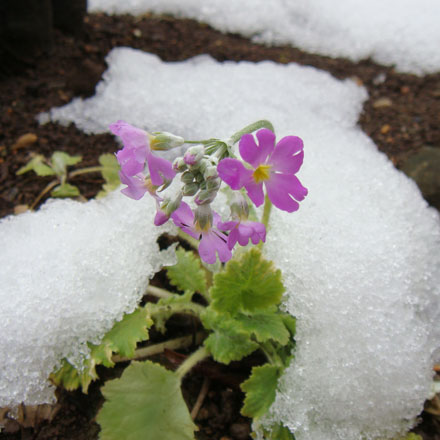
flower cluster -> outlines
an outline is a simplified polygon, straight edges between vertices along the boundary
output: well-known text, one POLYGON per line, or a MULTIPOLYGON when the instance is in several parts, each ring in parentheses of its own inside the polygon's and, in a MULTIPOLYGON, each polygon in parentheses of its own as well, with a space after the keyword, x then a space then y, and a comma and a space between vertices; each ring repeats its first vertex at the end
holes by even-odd
POLYGON ((237 133, 228 141, 209 139, 189 148, 183 156, 175 159, 173 163, 154 154, 152 150, 164 150, 180 146, 186 143, 196 143, 168 133, 148 133, 121 120, 110 126, 110 130, 122 139, 124 147, 115 154, 121 166, 120 179, 127 186, 121 191, 127 196, 138 201, 147 192, 155 199, 157 208, 154 224, 158 226, 171 219, 183 232, 200 241, 198 250, 202 260, 210 264, 215 263, 217 256, 222 263, 232 258, 232 251, 236 244, 244 246, 251 242, 255 245, 266 240, 266 224, 249 220, 249 205, 247 199, 241 191, 245 190, 249 199, 258 207, 265 201, 264 187, 268 198, 275 207, 288 212, 296 211, 307 194, 307 190, 295 175, 301 167, 304 156, 302 139, 295 136, 284 137, 276 145, 273 131, 265 127, 256 132, 257 144, 252 133, 258 125, 270 124, 263 120, 237 133), (230 203, 231 216, 228 221, 222 222, 220 216, 210 207, 224 181, 235 192, 230 203), (168 187, 178 173, 182 184, 180 191, 172 198, 157 195, 168 187), (240 160, 233 157, 232 146, 239 139, 240 160), (193 197, 194 210, 183 201, 183 197, 193 197))

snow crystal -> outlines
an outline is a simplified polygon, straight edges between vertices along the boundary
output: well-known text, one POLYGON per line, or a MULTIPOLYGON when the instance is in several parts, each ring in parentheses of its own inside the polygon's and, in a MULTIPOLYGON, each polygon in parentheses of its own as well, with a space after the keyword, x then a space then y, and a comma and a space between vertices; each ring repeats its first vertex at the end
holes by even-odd
POLYGON ((298 440, 357 440, 391 436, 406 429, 422 409, 432 383, 432 363, 438 356, 440 306, 440 226, 438 214, 426 204, 413 182, 397 170, 356 125, 367 92, 352 81, 337 81, 326 73, 292 64, 283 66, 272 63, 218 63, 206 56, 179 63, 162 63, 157 57, 129 49, 113 49, 108 59, 109 68, 94 97, 74 102, 51 112, 51 118, 65 122, 73 121, 85 131, 102 132, 115 119, 124 119, 152 130, 167 130, 188 138, 225 137, 257 119, 267 118, 272 121, 279 137, 289 134, 301 136, 305 143, 305 161, 299 177, 309 189, 309 195, 295 214, 275 212, 265 251, 282 270, 288 291, 285 307, 297 317, 297 352, 295 360, 284 376, 282 386, 267 421, 280 420, 293 429, 298 440))
POLYGON ((370 57, 379 63, 387 65, 395 64, 398 70, 419 74, 440 71, 440 52, 437 45, 440 40, 440 3, 436 0, 390 0, 386 1, 342 0, 335 1, 321 0, 248 0, 244 1, 226 0, 127 0, 123 2, 116 0, 89 0, 89 10, 93 12, 101 10, 111 13, 126 13, 139 14, 150 11, 192 18, 205 22, 222 31, 240 33, 256 41, 271 44, 290 44, 308 51, 336 57, 345 57, 357 61, 370 57))
POLYGON ((139 203, 135 203, 116 191, 103 200, 81 203, 69 200, 49 201, 37 212, 7 217, 0 222, 0 300, 0 407, 17 405, 23 401, 29 405, 53 401, 53 389, 48 382, 48 376, 64 356, 74 363, 79 363, 87 353, 86 341, 97 342, 124 313, 132 311, 145 291, 149 278, 165 264, 174 264, 174 253, 160 252, 155 241, 163 229, 148 228, 154 218, 155 204, 147 197, 139 203))

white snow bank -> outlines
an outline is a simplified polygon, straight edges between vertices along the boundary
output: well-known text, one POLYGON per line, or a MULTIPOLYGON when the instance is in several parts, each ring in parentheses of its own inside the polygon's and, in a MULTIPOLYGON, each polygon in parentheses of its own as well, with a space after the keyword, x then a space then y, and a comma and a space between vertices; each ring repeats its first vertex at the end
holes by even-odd
POLYGON ((273 63, 218 63, 206 56, 179 63, 162 63, 157 57, 129 49, 114 49, 108 58, 109 68, 98 88, 96 96, 86 100, 76 100, 67 106, 52 111, 52 119, 66 122, 73 121, 85 131, 102 132, 114 120, 123 119, 151 130, 166 130, 190 138, 225 137, 249 123, 265 117, 274 123, 278 137, 290 134, 300 135, 305 140, 305 162, 299 177, 309 189, 309 194, 298 212, 290 215, 275 211, 265 251, 282 270, 288 291, 285 307, 297 317, 298 342, 296 360, 284 376, 283 385, 272 408, 271 420, 281 420, 294 430, 297 440, 356 440, 390 436, 407 428, 421 410, 431 387, 432 365, 440 339, 439 319, 440 271, 440 226, 438 214, 427 206, 413 182, 397 171, 356 124, 366 94, 364 89, 349 81, 340 82, 323 72, 295 65, 280 66, 273 63))
POLYGON ((149 227, 154 217, 155 205, 147 198, 139 203, 133 203, 117 191, 103 200, 84 203, 57 200, 46 203, 39 212, 7 217, 0 222, 0 335, 0 407, 16 405, 23 401, 29 405, 53 401, 53 389, 47 381, 48 376, 63 357, 68 357, 73 363, 78 362, 87 352, 86 342, 99 340, 124 313, 132 311, 145 291, 149 278, 164 264, 174 264, 175 258, 171 253, 159 253, 156 240, 161 230, 149 227))
POLYGON ((430 73, 440 71, 440 53, 438 49, 440 38, 440 3, 436 0, 340 0, 336 1, 322 0, 240 0, 125 0, 89 0, 89 11, 105 11, 109 13, 123 13, 140 14, 150 11, 191 18, 208 23, 221 31, 239 33, 256 41, 271 44, 290 44, 307 51, 335 57, 346 57, 355 61, 370 57, 380 64, 389 65, 395 64, 398 70, 418 74, 430 73))

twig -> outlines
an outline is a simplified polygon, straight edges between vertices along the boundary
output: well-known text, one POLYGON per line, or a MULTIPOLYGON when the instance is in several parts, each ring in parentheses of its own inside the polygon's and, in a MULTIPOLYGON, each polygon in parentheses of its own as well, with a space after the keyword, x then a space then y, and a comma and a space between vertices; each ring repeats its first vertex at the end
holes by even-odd
POLYGON ((47 193, 53 188, 60 183, 58 180, 53 180, 55 181, 50 182, 40 193, 37 197, 32 204, 29 209, 32 210, 37 206, 39 202, 46 193, 47 193))
POLYGON ((205 377, 203 383, 196 401, 194 406, 191 412, 191 416, 192 420, 195 420, 201 407, 202 407, 204 400, 208 392, 209 387, 210 383, 210 379, 207 377, 205 377))
POLYGON ((199 332, 194 335, 190 335, 169 340, 161 343, 155 344, 142 348, 136 350, 133 357, 124 357, 117 355, 112 356, 112 361, 116 363, 119 362, 125 362, 125 361, 142 359, 161 353, 166 349, 173 350, 181 348, 185 348, 190 346, 194 343, 199 345, 203 340, 205 336, 205 332, 199 332))

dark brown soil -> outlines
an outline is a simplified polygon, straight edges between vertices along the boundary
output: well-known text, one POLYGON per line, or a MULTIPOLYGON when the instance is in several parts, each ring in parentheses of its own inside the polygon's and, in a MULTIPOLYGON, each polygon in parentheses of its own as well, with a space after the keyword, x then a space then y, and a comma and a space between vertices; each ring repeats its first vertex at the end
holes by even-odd
MULTIPOLYGON (((38 113, 69 102, 74 96, 88 96, 94 94, 94 88, 106 67, 104 57, 114 46, 129 46, 153 53, 168 61, 183 60, 206 52, 218 60, 247 60, 251 61, 272 60, 281 63, 295 62, 320 68, 328 71, 337 78, 353 78, 367 88, 370 98, 365 104, 359 123, 362 128, 398 167, 408 156, 424 146, 440 147, 440 74, 421 77, 397 73, 391 68, 378 65, 368 60, 358 63, 309 54, 292 47, 268 47, 251 43, 240 36, 220 33, 206 25, 190 20, 177 20, 171 17, 146 15, 140 19, 127 16, 110 17, 103 15, 88 15, 86 19, 84 37, 79 41, 57 32, 55 48, 49 57, 42 57, 21 73, 0 81, 0 217, 13 213, 17 205, 30 205, 51 179, 37 177, 32 173, 16 177, 16 171, 28 161, 32 153, 49 155, 56 150, 83 155, 82 167, 96 165, 99 154, 116 151, 117 144, 111 135, 87 136, 72 125, 66 128, 51 123, 40 127, 34 118, 38 113), (34 142, 16 143, 20 137, 29 133, 37 135, 34 142)), ((202 385, 202 377, 211 375, 208 394, 197 420, 200 427, 198 439, 249 440, 249 421, 239 415, 242 396, 238 388, 231 383, 227 385, 217 366, 214 373, 207 373, 207 369, 200 371, 185 382, 184 393, 190 407, 194 402, 202 385)), ((94 384, 89 394, 59 392, 59 410, 51 423, 44 422, 35 429, 19 429, 14 433, 0 433, 0 439, 78 440, 95 439, 99 430, 93 419, 102 400, 98 384, 94 384)), ((94 197, 102 183, 98 175, 77 176, 72 183, 77 184, 86 198, 94 197)), ((437 418, 424 414, 424 422, 418 430, 425 440, 439 440, 440 436, 437 418)), ((237 374, 240 378, 248 367, 237 366, 237 374)), ((106 377, 115 373, 103 372, 106 377)))

